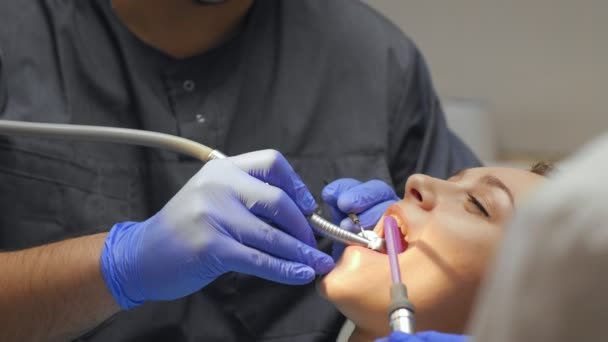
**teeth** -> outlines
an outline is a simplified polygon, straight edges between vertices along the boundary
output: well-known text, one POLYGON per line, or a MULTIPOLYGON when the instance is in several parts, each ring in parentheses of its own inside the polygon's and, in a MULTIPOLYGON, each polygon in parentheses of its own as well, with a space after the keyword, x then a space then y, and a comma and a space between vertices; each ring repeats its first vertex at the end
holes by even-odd
POLYGON ((389 215, 393 218, 394 218, 400 228, 402 227, 402 222, 400 218, 400 217, 393 215, 389 215))
POLYGON ((396 220, 398 226, 405 238, 406 236, 407 238, 407 232, 408 234, 407 228, 402 221, 400 217, 393 215, 389 215, 392 217, 396 220))

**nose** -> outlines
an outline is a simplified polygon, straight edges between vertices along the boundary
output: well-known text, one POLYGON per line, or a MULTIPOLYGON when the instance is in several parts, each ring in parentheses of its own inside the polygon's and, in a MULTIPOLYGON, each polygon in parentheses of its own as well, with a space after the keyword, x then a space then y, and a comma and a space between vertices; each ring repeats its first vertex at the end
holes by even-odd
POLYGON ((439 180, 429 176, 421 174, 414 174, 409 177, 405 186, 405 198, 410 197, 412 201, 416 202, 422 209, 430 211, 435 207, 437 200, 437 183, 439 180))

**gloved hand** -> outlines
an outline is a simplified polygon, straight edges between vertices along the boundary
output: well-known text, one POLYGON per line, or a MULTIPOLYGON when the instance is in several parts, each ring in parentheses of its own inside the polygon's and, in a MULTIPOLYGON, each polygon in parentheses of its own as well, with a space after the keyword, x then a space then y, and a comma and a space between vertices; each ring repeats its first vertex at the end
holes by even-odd
MULTIPOLYGON (((379 180, 373 180, 363 183, 357 180, 349 178, 342 178, 334 181, 325 186, 322 192, 322 198, 328 204, 333 222, 342 228, 356 233, 360 229, 346 216, 350 213, 354 213, 358 215, 361 225, 365 229, 370 229, 374 227, 388 207, 399 200, 392 187, 385 183, 379 180)), ((340 243, 334 243, 332 251, 332 255, 335 261, 340 257, 346 246, 340 243)))
POLYGON ((331 257, 317 250, 312 230, 304 216, 312 213, 316 206, 314 199, 304 184, 282 155, 276 151, 266 150, 208 162, 157 214, 143 222, 127 222, 116 224, 107 236, 101 257, 102 274, 113 296, 123 309, 129 309, 146 301, 176 299, 195 292, 225 273, 233 271, 257 276, 273 281, 289 284, 303 284, 313 281, 315 274, 325 274, 335 266, 331 257))
POLYGON ((374 342, 463 342, 467 341, 470 337, 464 335, 446 334, 441 333, 433 331, 426 331, 428 332, 423 332, 412 335, 401 332, 394 332, 388 337, 378 339, 374 342))

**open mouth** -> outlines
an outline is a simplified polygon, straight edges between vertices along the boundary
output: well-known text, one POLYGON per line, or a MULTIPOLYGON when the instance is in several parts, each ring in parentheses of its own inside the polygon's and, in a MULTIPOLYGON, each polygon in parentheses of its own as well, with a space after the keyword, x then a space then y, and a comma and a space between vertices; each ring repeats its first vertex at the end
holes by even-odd
MULTIPOLYGON (((387 210, 384 215, 393 217, 396 221, 398 225, 403 246, 403 251, 406 251, 410 245, 410 241, 408 237, 408 231, 409 233, 408 226, 406 216, 402 209, 397 205, 391 205, 387 210)), ((385 238, 384 229, 383 224, 381 224, 377 233, 381 238, 385 238)))

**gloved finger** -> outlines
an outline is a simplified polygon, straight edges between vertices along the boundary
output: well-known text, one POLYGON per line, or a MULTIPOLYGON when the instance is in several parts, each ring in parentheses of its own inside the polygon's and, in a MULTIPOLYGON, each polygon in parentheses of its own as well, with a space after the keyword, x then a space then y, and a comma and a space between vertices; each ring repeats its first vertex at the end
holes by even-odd
POLYGON ((391 205, 398 201, 390 200, 388 201, 382 202, 359 214, 358 217, 360 222, 364 229, 370 229, 374 228, 377 223, 382 217, 382 216, 391 205))
POLYGON ((312 230, 306 218, 302 212, 288 195, 281 189, 256 179, 252 178, 244 182, 238 189, 241 199, 246 207, 253 213, 271 222, 279 228, 297 239, 313 247, 316 247, 316 241, 312 230))
POLYGON ((240 244, 235 241, 231 241, 231 244, 227 244, 223 254, 223 258, 230 271, 253 275, 271 281, 291 285, 298 285, 310 283, 315 277, 315 271, 311 268, 300 263, 283 260, 260 251, 240 244))
POLYGON ((340 222, 339 225, 341 228, 351 232, 356 233, 360 231, 360 230, 356 224, 348 217, 344 217, 340 222))
POLYGON ((346 214, 339 209, 337 205, 338 198, 342 193, 355 186, 356 186, 362 183, 357 180, 350 178, 342 178, 334 181, 325 186, 322 191, 322 198, 324 202, 328 205, 332 221, 336 224, 343 220, 346 214))
POLYGON ((328 205, 331 221, 335 224, 339 225, 342 220, 346 217, 346 214, 342 212, 336 207, 330 206, 328 205))
POLYGON ((349 178, 343 178, 335 180, 324 187, 322 191, 322 197, 323 201, 329 205, 333 206, 337 206, 337 202, 339 197, 345 192, 350 189, 363 183, 355 179, 349 178))
POLYGON ((415 335, 420 338, 420 341, 431 342, 465 342, 469 338, 465 335, 447 334, 434 331, 427 331, 419 333, 415 335))
MULTIPOLYGON (((363 229, 373 229, 382 216, 389 206, 397 202, 395 201, 385 201, 374 206, 363 212, 358 215, 359 223, 363 229)), ((361 231, 358 225, 356 225, 350 217, 345 217, 340 221, 339 226, 344 229, 354 233, 361 231)))
POLYGON ((381 202, 389 200, 398 200, 393 188, 387 184, 379 180, 372 180, 354 187, 344 192, 339 198, 337 204, 340 210, 347 213, 360 213, 368 209, 381 202))
POLYGON ((334 242, 332 245, 332 257, 334 261, 336 261, 341 257, 344 252, 344 250, 348 246, 340 242, 334 242))
POLYGON ((417 335, 412 335, 396 331, 398 332, 394 332, 388 337, 378 339, 374 342, 422 342, 424 341, 417 337, 417 335))
POLYGON ((325 274, 336 266, 330 256, 304 243, 264 222, 248 211, 243 209, 243 212, 238 212, 225 220, 226 224, 231 227, 230 233, 234 239, 248 246, 275 257, 309 266, 318 274, 325 274), (248 226, 244 229, 240 227, 245 224, 248 226))
POLYGON ((282 154, 274 150, 264 150, 243 154, 229 158, 234 164, 252 176, 264 182, 268 183, 281 189, 291 198, 305 215, 311 215, 317 207, 313 196, 300 178, 282 154))
POLYGON ((383 337, 385 338, 380 338, 373 341, 375 342, 392 342, 389 339, 389 337, 383 337))

